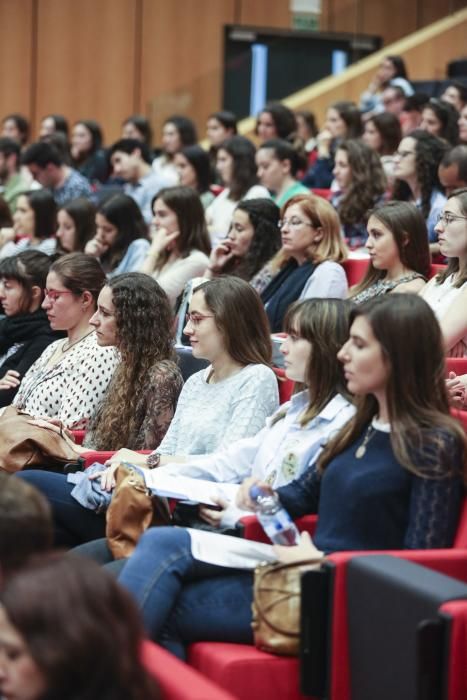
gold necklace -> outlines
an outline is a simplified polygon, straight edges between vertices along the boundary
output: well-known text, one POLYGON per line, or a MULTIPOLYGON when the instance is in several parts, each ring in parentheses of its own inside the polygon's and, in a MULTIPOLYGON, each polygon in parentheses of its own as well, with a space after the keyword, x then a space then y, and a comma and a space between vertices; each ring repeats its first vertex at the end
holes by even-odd
POLYGON ((358 459, 362 459, 366 453, 368 444, 371 439, 376 432, 371 423, 370 424, 367 429, 366 433, 362 442, 356 450, 355 453, 355 457, 358 459))

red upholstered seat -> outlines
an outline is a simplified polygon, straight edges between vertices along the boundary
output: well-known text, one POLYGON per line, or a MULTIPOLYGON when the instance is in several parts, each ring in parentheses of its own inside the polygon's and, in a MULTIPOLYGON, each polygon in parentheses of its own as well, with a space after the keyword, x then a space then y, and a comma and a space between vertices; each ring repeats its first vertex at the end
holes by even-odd
POLYGON ((229 690, 240 700, 258 700, 264 698, 268 700, 305 700, 305 696, 300 693, 299 684, 299 658, 281 657, 262 652, 253 646, 218 642, 198 642, 190 645, 188 658, 189 664, 216 683, 229 690))
POLYGON ((342 263, 346 275, 349 288, 359 283, 365 275, 369 264, 370 258, 349 258, 342 263))
POLYGON ((294 388, 294 382, 286 377, 285 370, 277 367, 272 367, 273 370, 277 378, 278 384, 279 394, 279 398, 280 404, 286 403, 291 398, 294 388))
POLYGON ((222 688, 218 686, 186 664, 165 650, 149 641, 144 641, 142 651, 143 663, 146 668, 156 679, 162 693, 162 700, 236 700, 234 696, 222 688))
POLYGON ((456 373, 456 375, 460 375, 467 374, 467 358, 451 358, 447 357, 445 362, 446 366, 446 375, 452 371, 456 373))

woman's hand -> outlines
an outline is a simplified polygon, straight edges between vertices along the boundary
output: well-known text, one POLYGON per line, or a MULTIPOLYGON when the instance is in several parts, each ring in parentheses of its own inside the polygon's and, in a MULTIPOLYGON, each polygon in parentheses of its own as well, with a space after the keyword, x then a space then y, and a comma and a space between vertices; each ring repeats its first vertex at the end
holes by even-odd
POLYGON ((96 237, 94 237, 86 243, 84 251, 87 254, 99 258, 108 250, 108 246, 102 241, 96 237))
POLYGON ((210 257, 209 270, 215 273, 220 273, 228 261, 234 257, 234 253, 232 251, 232 243, 228 238, 219 243, 219 245, 211 251, 210 257))
POLYGON ((240 509, 245 510, 254 511, 256 508, 256 504, 251 498, 249 493, 252 486, 256 485, 266 492, 273 493, 273 490, 270 485, 254 477, 247 477, 240 486, 236 498, 236 504, 240 509))
POLYGON ((172 251, 175 247, 175 240, 180 235, 178 230, 170 232, 165 227, 160 227, 154 231, 151 246, 149 252, 151 254, 159 254, 165 250, 172 251))
POLYGON ((319 133, 317 137, 318 151, 318 156, 324 158, 328 158, 330 154, 330 150, 331 142, 333 138, 332 134, 329 129, 323 128, 319 133))
POLYGON ((446 378, 446 386, 448 393, 449 400, 452 406, 457 408, 461 408, 465 405, 467 382, 467 375, 457 376, 455 372, 450 372, 447 380, 446 378))
POLYGON ((100 486, 103 491, 111 492, 116 486, 115 473, 120 463, 116 462, 106 469, 100 472, 89 475, 88 479, 93 480, 100 479, 100 486))
POLYGON ((198 511, 201 518, 206 522, 213 527, 220 528, 223 516, 229 505, 228 501, 218 495, 212 497, 212 499, 215 503, 221 507, 221 510, 215 510, 207 506, 200 506, 198 511))
POLYGON ((294 546, 288 546, 274 545, 273 549, 277 556, 279 561, 283 563, 292 563, 308 559, 318 559, 323 556, 323 552, 322 552, 316 548, 308 532, 301 532, 299 544, 294 546))
POLYGON ((13 227, 5 227, 0 229, 0 247, 3 247, 7 242, 14 241, 15 237, 15 231, 13 227))
POLYGON ((15 388, 19 386, 21 382, 21 376, 18 371, 12 370, 8 370, 5 374, 0 380, 0 390, 15 388))

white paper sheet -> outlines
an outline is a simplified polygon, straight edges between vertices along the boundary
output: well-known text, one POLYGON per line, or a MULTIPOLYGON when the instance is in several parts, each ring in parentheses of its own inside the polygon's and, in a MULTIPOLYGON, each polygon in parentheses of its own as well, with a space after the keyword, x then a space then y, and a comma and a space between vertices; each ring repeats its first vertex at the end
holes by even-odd
POLYGON ((265 544, 239 538, 196 529, 188 528, 191 539, 191 552, 193 557, 200 561, 225 567, 252 570, 259 564, 263 562, 277 562, 277 557, 273 550, 272 545, 265 544))

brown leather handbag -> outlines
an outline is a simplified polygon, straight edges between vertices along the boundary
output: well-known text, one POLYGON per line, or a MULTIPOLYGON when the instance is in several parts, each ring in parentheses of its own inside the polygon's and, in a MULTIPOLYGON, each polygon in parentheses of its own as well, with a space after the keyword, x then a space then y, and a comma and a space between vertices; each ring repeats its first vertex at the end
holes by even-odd
POLYGON ((298 655, 300 639, 301 585, 301 576, 306 571, 319 568, 325 556, 312 560, 307 560, 290 563, 259 564, 256 568, 254 574, 254 594, 252 606, 253 617, 252 624, 255 645, 260 649, 274 654, 291 656, 298 655))
POLYGON ((170 525, 170 512, 167 500, 152 495, 146 486, 143 476, 131 465, 119 464, 116 473, 116 485, 112 495, 111 503, 106 513, 106 533, 107 543, 115 559, 128 558, 132 553, 140 537, 150 525, 170 525))
POLYGON ((46 466, 48 470, 62 470, 65 464, 76 461, 78 457, 78 453, 74 451, 72 441, 65 432, 61 435, 44 427, 36 426, 27 423, 34 417, 19 411, 13 406, 8 406, 0 418, 0 469, 10 473, 14 473, 25 468, 46 466))

